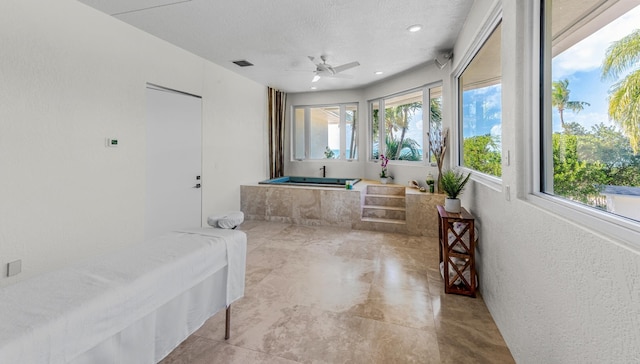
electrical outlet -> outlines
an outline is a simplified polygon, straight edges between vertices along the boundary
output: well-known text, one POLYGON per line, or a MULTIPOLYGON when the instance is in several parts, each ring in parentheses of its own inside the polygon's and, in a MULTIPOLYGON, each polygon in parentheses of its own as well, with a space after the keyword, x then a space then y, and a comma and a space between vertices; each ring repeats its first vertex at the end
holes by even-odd
POLYGON ((17 260, 7 264, 7 276, 10 277, 19 274, 21 271, 21 260, 17 260))

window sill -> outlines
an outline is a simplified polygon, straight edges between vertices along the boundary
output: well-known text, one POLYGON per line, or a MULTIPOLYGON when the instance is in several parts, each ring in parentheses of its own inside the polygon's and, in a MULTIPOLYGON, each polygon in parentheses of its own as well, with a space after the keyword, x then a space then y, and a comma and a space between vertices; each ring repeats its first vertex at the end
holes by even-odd
POLYGON ((475 170, 463 167, 458 167, 458 169, 466 175, 467 173, 471 173, 470 179, 485 186, 498 192, 502 192, 503 187, 501 178, 482 173, 475 170))

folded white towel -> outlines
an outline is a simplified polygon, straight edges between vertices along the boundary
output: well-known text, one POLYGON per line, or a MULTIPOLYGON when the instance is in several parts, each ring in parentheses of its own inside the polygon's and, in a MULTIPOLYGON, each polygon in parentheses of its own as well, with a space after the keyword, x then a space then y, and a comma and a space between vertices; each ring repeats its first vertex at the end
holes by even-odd
POLYGON ((232 229, 243 223, 244 219, 244 215, 242 211, 231 211, 226 213, 218 215, 213 215, 208 217, 207 221, 210 226, 217 228, 232 229))

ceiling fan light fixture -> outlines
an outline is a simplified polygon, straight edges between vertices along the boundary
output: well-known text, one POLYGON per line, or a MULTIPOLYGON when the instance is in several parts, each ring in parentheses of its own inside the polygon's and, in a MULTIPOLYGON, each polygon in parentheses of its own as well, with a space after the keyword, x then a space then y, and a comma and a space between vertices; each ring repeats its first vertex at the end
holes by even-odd
POLYGON ((320 80, 321 77, 320 76, 316 74, 313 78, 312 81, 312 82, 316 82, 320 80))
POLYGON ((407 29, 408 31, 413 33, 416 32, 420 31, 422 29, 422 25, 420 24, 416 24, 409 26, 407 29))

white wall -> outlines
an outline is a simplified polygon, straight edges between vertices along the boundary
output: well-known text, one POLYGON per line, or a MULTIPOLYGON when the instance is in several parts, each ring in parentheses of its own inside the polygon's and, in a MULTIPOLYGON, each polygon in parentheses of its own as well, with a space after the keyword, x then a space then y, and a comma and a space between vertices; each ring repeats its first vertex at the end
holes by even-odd
POLYGON ((640 204, 640 196, 631 195, 627 195, 607 194, 607 198, 606 203, 608 211, 640 221, 640 209, 637 208, 640 204))
MULTIPOLYGON (((506 200, 504 191, 474 181, 463 195, 463 204, 475 214, 480 225, 479 266, 482 296, 517 362, 522 363, 640 363, 640 253, 630 245, 607 236, 580 220, 571 220, 534 205, 527 182, 531 173, 526 162, 531 157, 532 131, 535 115, 532 96, 527 80, 530 70, 537 65, 530 55, 525 35, 535 20, 524 8, 532 3, 504 1, 502 50, 503 64, 503 151, 510 150, 513 163, 510 167, 503 164, 502 186, 511 185, 511 201, 506 200)), ((496 2, 492 0, 476 0, 454 51, 459 56, 466 51, 486 19, 486 15, 496 2)))
MULTIPOLYGON (((370 153, 368 143, 370 131, 368 123, 369 117, 368 100, 380 98, 429 84, 439 82, 443 82, 443 92, 450 92, 449 65, 440 71, 434 64, 430 63, 416 68, 362 89, 325 92, 311 92, 291 94, 287 95, 287 115, 284 171, 285 175, 300 176, 321 176, 320 167, 326 166, 327 177, 379 179, 380 167, 379 163, 369 161, 368 157, 370 153), (360 117, 358 131, 359 135, 358 140, 359 155, 358 160, 351 161, 329 160, 316 160, 299 161, 291 160, 290 146, 291 142, 291 127, 293 118, 291 114, 291 106, 333 104, 347 102, 358 102, 359 113, 360 117)), ((437 167, 431 167, 424 163, 417 165, 413 163, 390 161, 389 170, 394 179, 393 183, 407 185, 409 180, 416 180, 424 186, 427 174, 437 175, 437 167)), ((443 100, 443 123, 449 124, 451 115, 448 111, 447 96, 443 100)))
POLYGON ((29 0, 3 0, 0 5, 0 174, 0 285, 5 285, 67 264, 72 261, 142 240, 144 226, 146 105, 145 88, 147 82, 203 96, 203 220, 212 212, 240 208, 239 186, 243 183, 254 182, 266 177, 266 88, 72 0, 45 1, 29 0), (23 273, 6 279, 6 263, 21 258, 23 273), (104 148, 105 137, 118 137, 120 144, 119 148, 104 148))

